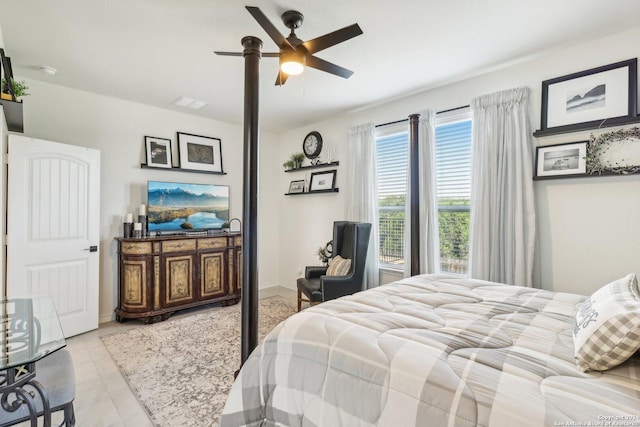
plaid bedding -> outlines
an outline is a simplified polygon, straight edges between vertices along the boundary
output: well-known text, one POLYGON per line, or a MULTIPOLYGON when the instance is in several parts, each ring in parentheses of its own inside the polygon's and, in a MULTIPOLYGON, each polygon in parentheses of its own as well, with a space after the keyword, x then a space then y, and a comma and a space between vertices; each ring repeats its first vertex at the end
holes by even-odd
POLYGON ((640 359, 633 357, 621 365, 604 372, 580 373, 575 364, 572 332, 575 312, 586 297, 442 275, 421 275, 309 308, 289 318, 273 330, 247 360, 234 384, 221 417, 221 426, 500 426, 640 425, 640 359))

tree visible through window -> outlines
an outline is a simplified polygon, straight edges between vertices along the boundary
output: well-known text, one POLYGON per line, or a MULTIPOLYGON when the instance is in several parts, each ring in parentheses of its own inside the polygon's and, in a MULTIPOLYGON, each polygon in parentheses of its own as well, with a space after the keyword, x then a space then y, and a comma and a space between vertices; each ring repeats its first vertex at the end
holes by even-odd
POLYGON ((435 131, 436 137, 437 189, 439 234, 440 244, 440 269, 444 272, 467 274, 468 270, 468 263, 471 185, 471 121, 468 113, 454 122, 443 121, 442 125, 437 118, 435 131))
POLYGON ((379 236, 380 234, 380 263, 388 267, 399 268, 404 265, 404 224, 407 187, 408 135, 405 122, 401 127, 393 126, 377 133, 376 138, 376 147, 378 178, 379 236))

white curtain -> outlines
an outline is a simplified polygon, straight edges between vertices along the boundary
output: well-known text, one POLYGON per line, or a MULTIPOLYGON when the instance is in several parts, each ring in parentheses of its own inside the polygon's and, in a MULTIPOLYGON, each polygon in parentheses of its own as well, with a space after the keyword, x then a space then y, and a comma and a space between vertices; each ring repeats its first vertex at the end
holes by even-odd
POLYGON ((366 222, 372 225, 370 241, 368 250, 365 277, 366 288, 378 287, 379 281, 379 228, 376 149, 373 122, 350 128, 348 146, 346 198, 346 219, 350 221, 366 222))
POLYGON ((531 287, 534 253, 535 219, 533 183, 533 145, 528 123, 528 109, 529 89, 523 87, 478 97, 472 100, 473 121, 472 190, 470 242, 470 275, 474 278, 531 287))
MULTIPOLYGON (((419 169, 419 186, 420 200, 418 201, 420 209, 420 216, 419 220, 420 228, 419 232, 421 249, 420 256, 420 273, 439 273, 439 241, 437 196, 436 192, 437 180, 435 153, 435 110, 425 110, 420 112, 418 129, 419 169)), ((405 211, 404 258, 404 276, 408 278, 411 274, 411 248, 410 241, 411 237, 410 208, 411 202, 410 197, 411 193, 410 188, 411 160, 408 155, 407 178, 407 199, 405 211)))

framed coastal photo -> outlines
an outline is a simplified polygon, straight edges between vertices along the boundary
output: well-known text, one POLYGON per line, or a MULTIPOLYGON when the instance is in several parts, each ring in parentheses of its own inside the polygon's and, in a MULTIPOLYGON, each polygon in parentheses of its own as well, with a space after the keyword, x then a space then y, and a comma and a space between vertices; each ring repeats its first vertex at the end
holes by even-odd
POLYGON ((196 135, 178 132, 179 157, 180 161, 180 168, 185 169, 211 172, 224 173, 223 169, 221 147, 221 140, 217 138, 196 135))
POLYGON ((541 130, 552 128, 561 128, 568 131, 579 130, 596 126, 607 119, 622 117, 635 117, 637 110, 637 58, 619 62, 548 80, 542 82, 541 130))
POLYGON ((315 191, 330 190, 334 189, 335 185, 336 174, 337 170, 333 170, 329 171, 321 172, 316 172, 311 174, 309 191, 311 192, 315 191))
POLYGON ((172 168, 172 159, 171 140, 167 139, 148 136, 145 136, 146 158, 148 168, 149 167, 168 168, 172 168))
POLYGON ((536 154, 536 170, 535 179, 585 176, 587 176, 586 165, 587 141, 582 141, 573 143, 544 146, 537 147, 536 154))
POLYGON ((295 180, 290 182, 289 193, 290 194, 304 193, 305 181, 303 180, 295 180))

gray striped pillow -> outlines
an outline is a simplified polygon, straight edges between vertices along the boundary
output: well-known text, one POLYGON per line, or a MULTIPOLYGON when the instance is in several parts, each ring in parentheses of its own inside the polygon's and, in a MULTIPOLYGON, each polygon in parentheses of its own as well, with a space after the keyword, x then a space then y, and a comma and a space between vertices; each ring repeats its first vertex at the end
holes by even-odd
POLYGON ((575 317, 573 336, 576 362, 579 369, 584 372, 591 370, 607 370, 624 362, 640 348, 640 293, 635 274, 629 274, 625 278, 617 280, 606 285, 597 291, 581 305, 575 317))
POLYGON ((351 259, 342 258, 339 254, 330 260, 328 268, 326 274, 328 276, 344 276, 348 274, 351 266, 351 259))

